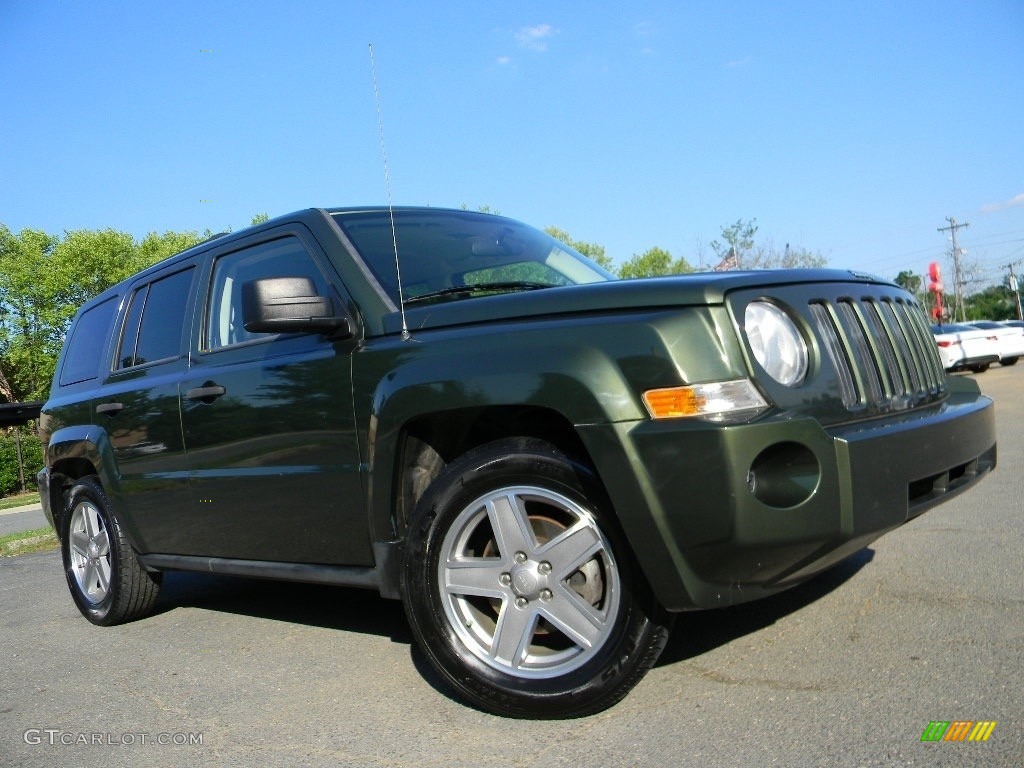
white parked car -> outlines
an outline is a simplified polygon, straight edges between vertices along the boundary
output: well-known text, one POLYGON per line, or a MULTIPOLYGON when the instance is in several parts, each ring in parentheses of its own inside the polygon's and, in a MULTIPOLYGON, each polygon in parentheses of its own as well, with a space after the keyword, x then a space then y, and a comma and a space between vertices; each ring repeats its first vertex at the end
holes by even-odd
POLYGON ((932 325, 931 329, 936 341, 943 364, 947 371, 968 370, 978 373, 984 372, 991 364, 999 361, 1000 357, 997 337, 994 332, 962 324, 932 325))
POLYGON ((1024 356, 1024 327, 1016 327, 992 321, 973 321, 968 325, 996 334, 997 342, 999 349, 999 364, 1006 366, 1013 365, 1017 362, 1019 357, 1024 356))

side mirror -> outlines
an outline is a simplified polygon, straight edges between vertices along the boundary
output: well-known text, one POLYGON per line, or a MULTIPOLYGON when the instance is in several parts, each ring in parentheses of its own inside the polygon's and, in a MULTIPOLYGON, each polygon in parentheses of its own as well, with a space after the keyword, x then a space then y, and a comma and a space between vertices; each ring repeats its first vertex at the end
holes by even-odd
POLYGON ((242 311, 244 328, 250 332, 284 333, 317 332, 340 338, 345 338, 353 335, 348 317, 335 315, 332 299, 317 295, 313 281, 305 277, 280 277, 254 280, 242 285, 242 311))

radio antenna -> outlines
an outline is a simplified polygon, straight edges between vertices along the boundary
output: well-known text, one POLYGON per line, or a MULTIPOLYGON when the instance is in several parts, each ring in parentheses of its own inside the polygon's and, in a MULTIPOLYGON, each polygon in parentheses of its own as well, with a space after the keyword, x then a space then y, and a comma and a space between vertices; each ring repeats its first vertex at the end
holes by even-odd
POLYGON ((381 103, 377 80, 376 70, 372 43, 369 43, 369 51, 372 80, 376 105, 378 129, 382 155, 389 216, 392 234, 401 321, 401 332, 403 340, 408 340, 410 336, 406 320, 400 264, 397 239, 397 232, 395 224, 387 156, 385 145, 381 109, 381 103))

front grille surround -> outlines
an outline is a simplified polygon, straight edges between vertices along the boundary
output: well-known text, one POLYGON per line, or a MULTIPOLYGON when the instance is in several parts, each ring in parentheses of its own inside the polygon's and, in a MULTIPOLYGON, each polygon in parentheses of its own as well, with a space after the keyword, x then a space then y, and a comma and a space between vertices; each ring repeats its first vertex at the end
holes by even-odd
POLYGON ((840 397, 846 409, 852 412, 864 410, 881 411, 901 410, 941 397, 946 391, 946 378, 937 350, 920 305, 908 296, 869 295, 814 299, 808 305, 813 326, 836 375, 840 397))

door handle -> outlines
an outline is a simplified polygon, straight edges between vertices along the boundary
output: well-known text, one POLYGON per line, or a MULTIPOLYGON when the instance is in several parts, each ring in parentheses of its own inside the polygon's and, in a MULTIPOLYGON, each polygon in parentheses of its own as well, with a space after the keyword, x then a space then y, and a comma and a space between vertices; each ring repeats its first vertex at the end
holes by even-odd
POLYGON ((206 403, 210 403, 218 397, 226 394, 226 390, 224 386, 217 385, 212 382, 205 382, 202 386, 190 389, 186 393, 185 397, 190 400, 198 400, 206 403))
POLYGON ((96 414, 108 414, 113 415, 122 410, 124 407, 123 403, 117 402, 108 402, 97 405, 96 410, 96 414))

